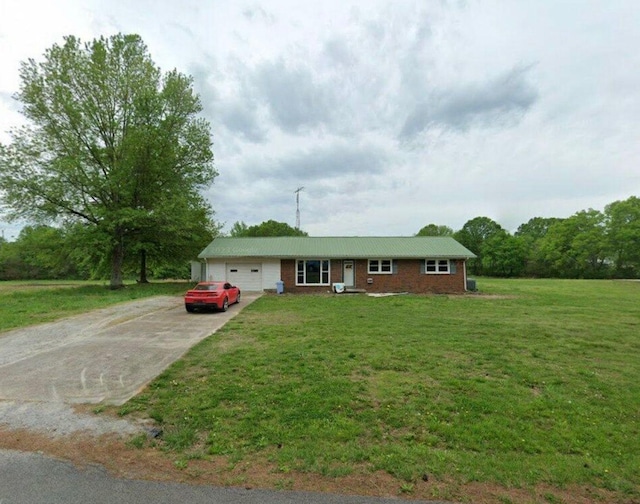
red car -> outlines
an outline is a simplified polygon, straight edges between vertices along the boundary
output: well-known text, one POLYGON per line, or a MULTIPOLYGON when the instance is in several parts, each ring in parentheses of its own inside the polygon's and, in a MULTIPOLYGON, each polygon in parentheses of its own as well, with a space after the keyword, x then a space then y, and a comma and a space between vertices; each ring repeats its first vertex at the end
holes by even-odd
POLYGON ((227 282, 217 281, 211 282, 200 282, 192 289, 185 294, 185 307, 188 312, 193 312, 197 309, 211 309, 223 311, 227 311, 230 304, 239 303, 241 298, 241 292, 239 288, 227 282))

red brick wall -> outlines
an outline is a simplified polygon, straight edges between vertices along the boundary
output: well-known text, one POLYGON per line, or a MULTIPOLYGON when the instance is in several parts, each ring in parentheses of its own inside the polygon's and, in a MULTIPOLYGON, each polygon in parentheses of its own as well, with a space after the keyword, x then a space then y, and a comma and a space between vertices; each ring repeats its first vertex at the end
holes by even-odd
MULTIPOLYGON (((464 268, 464 260, 450 261, 456 264, 456 274, 429 274, 421 273, 421 260, 397 260, 397 274, 368 274, 368 260, 355 260, 355 287, 373 293, 390 292, 433 293, 465 293, 464 268), (372 284, 367 283, 368 278, 372 279, 372 284)), ((331 286, 296 286, 296 260, 281 260, 281 276, 285 286, 285 292, 302 293, 326 292, 331 290, 331 286)), ((342 282, 342 260, 331 260, 330 269, 331 283, 342 282)))

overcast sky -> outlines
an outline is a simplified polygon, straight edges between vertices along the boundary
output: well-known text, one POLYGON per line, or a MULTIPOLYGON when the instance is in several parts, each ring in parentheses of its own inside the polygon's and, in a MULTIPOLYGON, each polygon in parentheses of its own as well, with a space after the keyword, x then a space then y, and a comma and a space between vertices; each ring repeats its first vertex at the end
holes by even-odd
MULTIPOLYGON (((602 210, 607 203, 640 194, 640 4, 637 0, 470 0, 466 1, 302 0, 171 0, 1 0, 0 5, 0 141, 8 142, 7 130, 22 123, 18 105, 11 97, 18 88, 19 63, 31 57, 41 61, 44 50, 71 33, 85 41, 118 33, 137 33, 143 38, 155 63, 166 72, 174 68, 193 77, 212 128, 217 179, 206 193, 226 231, 238 220, 251 225, 272 219, 296 225, 295 190, 300 186, 301 227, 311 235, 412 235, 429 222, 458 229, 471 218, 487 215, 511 231, 534 216, 565 217, 590 207, 602 210)), ((9 238, 18 231, 9 224, 0 223, 9 238)))

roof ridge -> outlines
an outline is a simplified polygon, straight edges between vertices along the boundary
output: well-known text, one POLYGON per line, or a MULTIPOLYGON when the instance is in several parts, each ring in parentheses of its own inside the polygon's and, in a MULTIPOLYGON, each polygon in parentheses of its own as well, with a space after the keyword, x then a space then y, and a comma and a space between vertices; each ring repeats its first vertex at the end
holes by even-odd
POLYGON ((431 257, 450 258, 454 257, 465 258, 475 257, 474 254, 452 237, 423 237, 409 236, 397 237, 387 236, 383 237, 369 236, 363 237, 353 236, 295 237, 217 237, 199 254, 199 258, 210 257, 258 257, 283 258, 375 258, 379 257, 396 258, 420 258, 431 257))

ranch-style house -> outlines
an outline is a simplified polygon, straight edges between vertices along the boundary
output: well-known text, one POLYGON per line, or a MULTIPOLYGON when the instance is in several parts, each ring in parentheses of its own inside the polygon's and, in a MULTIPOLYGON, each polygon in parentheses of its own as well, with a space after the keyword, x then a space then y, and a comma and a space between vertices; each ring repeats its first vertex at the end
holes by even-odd
POLYGON ((194 280, 224 280, 238 286, 245 291, 275 291, 279 282, 283 282, 285 292, 294 293, 331 291, 338 287, 351 291, 361 291, 373 293, 407 292, 414 293, 464 293, 467 287, 466 260, 476 256, 451 237, 259 237, 251 238, 217 237, 198 256, 201 262, 192 264, 192 276, 194 280))

